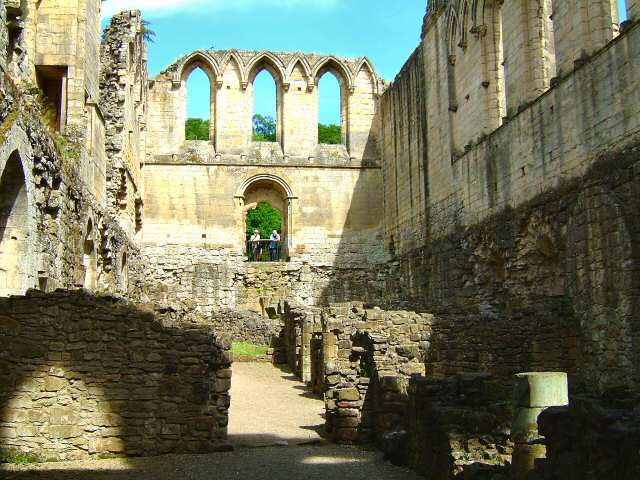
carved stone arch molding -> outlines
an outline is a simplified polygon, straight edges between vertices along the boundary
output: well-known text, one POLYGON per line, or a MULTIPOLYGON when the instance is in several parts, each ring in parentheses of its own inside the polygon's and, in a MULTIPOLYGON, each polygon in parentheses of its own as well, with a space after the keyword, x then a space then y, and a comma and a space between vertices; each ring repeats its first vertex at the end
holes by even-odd
POLYGON ((372 63, 367 57, 363 57, 357 65, 355 72, 355 78, 357 78, 360 73, 363 69, 367 70, 369 73, 371 78, 373 94, 377 96, 379 93, 379 84, 375 70, 372 63))
POLYGON ((339 59, 333 56, 327 56, 329 57, 324 57, 316 63, 312 70, 313 85, 317 86, 321 76, 328 72, 333 73, 338 79, 342 87, 346 89, 348 92, 353 93, 355 89, 355 79, 350 69, 339 59))
POLYGON ((297 53, 293 55, 286 69, 286 83, 290 84, 294 69, 295 69, 298 64, 302 67, 302 71, 306 79, 307 85, 308 90, 312 89, 314 84, 313 81, 312 68, 307 58, 302 54, 297 53))
POLYGON ((272 53, 267 51, 262 51, 256 55, 247 63, 246 70, 247 78, 249 82, 253 82, 258 74, 263 70, 269 71, 278 85, 278 86, 283 87, 287 84, 287 73, 282 60, 272 53))
MULTIPOLYGON (((235 62, 238 67, 240 78, 240 82, 243 89, 245 89, 248 85, 248 76, 246 66, 244 61, 242 57, 237 50, 228 50, 225 54, 219 64, 221 75, 221 79, 228 66, 231 62, 235 62)), ((222 87, 222 79, 218 83, 218 88, 222 87)))
POLYGON ((238 216, 238 225, 242 227, 239 234, 242 239, 242 243, 244 246, 244 230, 246 210, 245 205, 247 196, 252 189, 257 188, 264 190, 273 190, 277 195, 281 197, 282 203, 281 213, 283 214, 283 235, 286 247, 286 251, 290 253, 293 249, 294 225, 294 210, 296 206, 297 197, 287 181, 276 175, 263 173, 265 174, 257 174, 246 178, 238 188, 234 196, 235 200, 236 209, 238 216))
POLYGON ((179 62, 178 68, 175 71, 172 79, 174 86, 179 86, 184 81, 186 81, 191 72, 197 68, 201 68, 209 78, 211 85, 214 85, 220 77, 220 69, 215 59, 205 51, 199 50, 190 54, 179 62))

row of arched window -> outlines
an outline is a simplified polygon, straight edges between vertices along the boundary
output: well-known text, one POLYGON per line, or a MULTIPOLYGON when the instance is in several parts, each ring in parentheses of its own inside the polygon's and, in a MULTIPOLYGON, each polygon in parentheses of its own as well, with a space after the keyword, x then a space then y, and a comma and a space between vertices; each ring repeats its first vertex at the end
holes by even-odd
MULTIPOLYGON (((267 68, 263 68, 257 74, 252 84, 253 88, 253 107, 252 111, 253 127, 253 141, 266 141, 273 142, 277 141, 277 134, 279 127, 279 105, 278 90, 276 80, 267 68)), ((187 113, 186 138, 190 140, 209 140, 211 116, 211 94, 212 88, 210 79, 202 67, 197 66, 187 77, 187 113)), ((340 82, 335 74, 331 70, 327 70, 320 77, 318 84, 318 109, 319 143, 332 144, 342 143, 343 118, 342 113, 342 95, 340 82)))

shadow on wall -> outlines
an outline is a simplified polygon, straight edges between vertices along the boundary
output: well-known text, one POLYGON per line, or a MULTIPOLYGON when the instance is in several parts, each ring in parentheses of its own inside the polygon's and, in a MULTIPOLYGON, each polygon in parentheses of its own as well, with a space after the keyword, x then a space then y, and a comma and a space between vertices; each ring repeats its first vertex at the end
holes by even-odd
POLYGON ((136 456, 178 452, 208 452, 223 448, 225 444, 231 370, 229 353, 209 329, 181 326, 174 312, 147 310, 110 297, 94 297, 84 291, 75 292, 59 291, 49 294, 31 291, 25 296, 0 300, 0 448, 32 453, 44 459, 80 459, 95 455, 120 454, 136 456))
MULTIPOLYGON (((383 179, 379 164, 361 169, 353 191, 340 238, 335 250, 335 256, 333 262, 334 271, 322 288, 318 301, 320 305, 358 300, 381 305, 389 295, 394 295, 385 275, 387 256, 384 251, 383 224, 383 179)), ((373 151, 376 140, 370 136, 366 143, 368 152, 373 151)))
POLYGON ((640 368, 639 308, 640 304, 640 231, 637 220, 639 180, 634 172, 637 159, 619 153, 603 159, 585 177, 554 191, 548 192, 515 210, 508 210, 482 223, 433 242, 429 249, 427 276, 429 280, 425 298, 436 317, 427 368, 435 375, 444 376, 468 372, 487 372, 505 379, 518 371, 559 369, 570 374, 572 392, 584 392, 598 396, 607 392, 638 391, 640 368))

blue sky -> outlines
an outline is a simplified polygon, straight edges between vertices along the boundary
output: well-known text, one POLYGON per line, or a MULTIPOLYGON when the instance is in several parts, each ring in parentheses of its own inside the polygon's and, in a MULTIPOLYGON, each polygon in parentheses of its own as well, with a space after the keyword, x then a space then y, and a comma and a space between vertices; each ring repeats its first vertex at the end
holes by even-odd
MULTIPOLYGON (((205 48, 294 51, 313 52, 357 57, 368 56, 383 79, 392 79, 417 45, 427 0, 108 0, 103 3, 105 16, 119 9, 141 8, 156 34, 155 42, 149 47, 149 74, 155 75, 186 53, 205 48)), ((336 81, 326 75, 320 84, 320 121, 324 123, 339 123, 339 93, 336 81)), ((197 70, 189 79, 189 115, 201 118, 208 116, 208 85, 206 76, 197 70)), ((275 87, 268 74, 262 74, 258 80, 255 108, 258 113, 270 113, 275 111, 275 87)))
MULTIPOLYGON (((423 16, 426 8, 426 0, 108 0, 103 4, 105 16, 122 9, 140 8, 156 33, 156 40, 149 47, 149 72, 152 77, 184 54, 194 50, 210 48, 223 49, 273 50, 313 52, 355 57, 368 56, 381 77, 391 81, 418 43, 423 16)), ((209 82, 203 72, 195 71, 189 80, 188 116, 202 118, 208 117, 209 82)), ((320 121, 324 123, 339 123, 339 92, 336 80, 325 74, 320 85, 320 121)), ((266 72, 256 79, 255 112, 274 115, 275 110, 275 85, 266 72)), ((619 0, 621 19, 626 19, 624 0, 619 0)))

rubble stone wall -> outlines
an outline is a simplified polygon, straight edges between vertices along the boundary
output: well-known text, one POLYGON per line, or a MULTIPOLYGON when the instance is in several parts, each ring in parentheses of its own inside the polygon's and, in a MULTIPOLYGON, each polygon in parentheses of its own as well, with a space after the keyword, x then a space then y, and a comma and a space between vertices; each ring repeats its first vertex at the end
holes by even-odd
POLYGON ((0 300, 0 340, 3 347, 0 354, 0 437, 4 448, 14 448, 37 455, 44 459, 78 459, 101 454, 150 455, 172 452, 208 452, 219 448, 225 443, 231 378, 229 348, 219 344, 211 329, 181 324, 170 315, 107 297, 94 297, 85 292, 58 292, 47 294, 31 291, 26 296, 0 300))
POLYGON ((100 79, 101 105, 105 118, 106 127, 107 179, 107 203, 109 212, 121 225, 132 236, 142 228, 143 214, 142 196, 143 184, 141 165, 145 158, 145 140, 144 127, 146 119, 148 83, 146 51, 146 42, 144 38, 142 18, 139 11, 124 11, 112 17, 103 37, 101 48, 101 74, 100 79))
POLYGON ((266 307, 278 304, 281 300, 290 299, 307 306, 320 306, 353 298, 364 298, 373 301, 385 297, 395 298, 399 295, 394 278, 394 266, 383 265, 369 268, 358 266, 317 266, 295 261, 274 263, 249 263, 229 249, 201 246, 164 245, 143 247, 144 276, 143 289, 146 298, 157 302, 170 304, 193 303, 202 313, 207 314, 220 310, 246 310, 264 313, 266 307))

